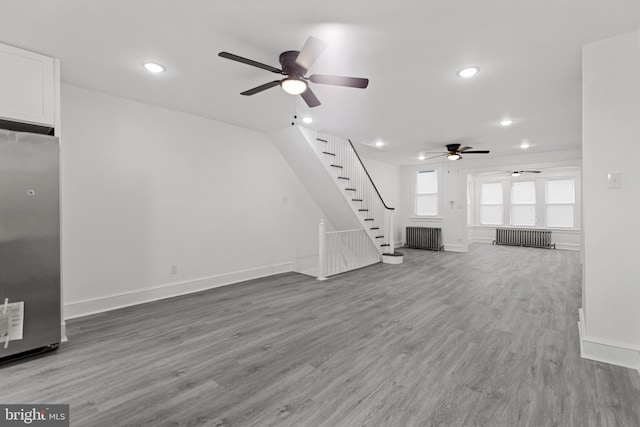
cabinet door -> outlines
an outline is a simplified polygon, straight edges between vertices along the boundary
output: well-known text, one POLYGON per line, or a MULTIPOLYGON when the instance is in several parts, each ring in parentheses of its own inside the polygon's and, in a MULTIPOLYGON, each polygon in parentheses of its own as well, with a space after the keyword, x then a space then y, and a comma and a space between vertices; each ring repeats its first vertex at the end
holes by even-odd
POLYGON ((54 126, 54 59, 45 56, 6 45, 0 44, 0 118, 15 121, 26 122, 54 126))

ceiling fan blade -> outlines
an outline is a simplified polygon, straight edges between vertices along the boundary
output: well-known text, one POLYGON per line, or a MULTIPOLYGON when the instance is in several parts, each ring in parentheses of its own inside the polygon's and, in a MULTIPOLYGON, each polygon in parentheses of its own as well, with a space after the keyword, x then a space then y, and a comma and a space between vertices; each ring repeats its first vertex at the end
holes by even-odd
POLYGON ((319 100, 310 88, 308 87, 305 91, 301 93, 302 98, 303 98, 307 105, 311 108, 321 105, 320 101, 319 100))
POLYGON ((246 64, 279 74, 282 74, 282 70, 250 59, 245 58, 226 52, 221 52, 217 55, 223 58, 228 59, 246 64))
POLYGON ((296 59, 295 64, 307 71, 320 55, 326 48, 326 43, 314 37, 310 36, 306 41, 302 49, 299 53, 296 59))
POLYGON ((277 80, 256 87, 246 91, 242 92, 241 95, 250 96, 268 89, 279 85, 281 81, 277 80))
POLYGON ((464 147, 463 147, 457 151, 463 152, 469 150, 470 150, 474 147, 466 146, 464 147))
POLYGON ((541 173, 541 171, 537 170, 533 170, 529 171, 519 171, 522 173, 541 173))
POLYGON ((427 160, 435 158, 444 156, 449 155, 448 151, 447 153, 439 154, 439 155, 426 158, 423 160, 427 160))
POLYGON ((468 153, 475 154, 487 154, 491 152, 488 150, 476 150, 474 151, 464 151, 465 154, 470 154, 468 153))
POLYGON ((314 74, 309 76, 309 80, 314 83, 332 85, 341 86, 364 89, 368 86, 369 80, 365 78, 348 77, 329 75, 324 75, 314 74))
POLYGON ((460 147, 460 144, 447 144, 446 147, 449 152, 451 152, 458 151, 460 147))

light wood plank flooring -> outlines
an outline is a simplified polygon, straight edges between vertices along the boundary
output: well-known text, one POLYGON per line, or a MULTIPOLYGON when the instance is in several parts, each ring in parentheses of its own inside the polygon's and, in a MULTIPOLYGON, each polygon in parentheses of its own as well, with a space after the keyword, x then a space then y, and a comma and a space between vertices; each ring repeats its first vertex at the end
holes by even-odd
POLYGON ((405 250, 405 265, 375 265, 322 282, 297 274, 285 274, 70 321, 67 328, 70 341, 49 355, 0 366, 0 403, 70 403, 72 426, 432 426, 640 426, 640 381, 635 371, 581 359, 576 322, 580 299, 580 273, 578 252, 472 245, 468 254, 405 250))

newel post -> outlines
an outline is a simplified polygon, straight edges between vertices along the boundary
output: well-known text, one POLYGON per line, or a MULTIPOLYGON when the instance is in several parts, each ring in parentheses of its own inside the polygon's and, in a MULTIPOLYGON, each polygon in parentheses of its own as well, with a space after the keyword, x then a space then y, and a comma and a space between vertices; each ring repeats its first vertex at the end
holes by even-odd
POLYGON ((326 239, 325 224, 322 218, 319 224, 319 251, 318 260, 319 264, 318 275, 317 280, 326 280, 325 273, 326 275, 325 268, 326 244, 326 239))
POLYGON ((384 210, 385 218, 385 234, 387 237, 387 242, 389 245, 387 253, 392 254, 394 253, 394 246, 393 229, 394 231, 393 224, 393 210, 386 209, 384 210))

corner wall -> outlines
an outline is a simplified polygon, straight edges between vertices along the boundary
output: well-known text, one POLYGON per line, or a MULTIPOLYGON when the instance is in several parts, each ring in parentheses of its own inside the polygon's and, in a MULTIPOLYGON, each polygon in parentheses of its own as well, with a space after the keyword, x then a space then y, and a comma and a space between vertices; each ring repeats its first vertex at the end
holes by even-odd
POLYGON ((65 317, 70 318, 282 272, 295 270, 297 261, 317 252, 317 224, 324 214, 308 194, 267 135, 216 121, 106 95, 68 85, 62 85, 62 113, 63 129, 61 154, 62 256, 65 317), (172 265, 177 265, 177 274, 172 274, 172 265))
POLYGON ((640 210, 640 169, 638 165, 640 152, 640 34, 634 32, 584 46, 583 51, 583 214, 585 259, 583 281, 583 296, 584 304, 580 324, 583 357, 634 368, 640 370, 640 281, 638 272, 640 229, 637 224, 640 210), (622 188, 608 188, 608 173, 620 173, 622 177, 622 188))

